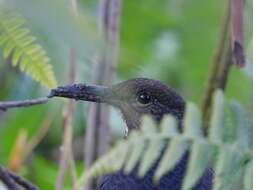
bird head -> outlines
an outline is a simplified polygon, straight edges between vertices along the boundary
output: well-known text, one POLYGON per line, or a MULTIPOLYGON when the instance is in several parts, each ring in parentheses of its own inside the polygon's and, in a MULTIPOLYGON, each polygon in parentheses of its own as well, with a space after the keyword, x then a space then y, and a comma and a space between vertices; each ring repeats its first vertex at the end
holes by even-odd
POLYGON ((119 109, 121 112, 128 128, 130 130, 139 128, 140 124, 140 120, 143 115, 150 115, 155 121, 159 123, 165 114, 170 114, 176 117, 180 124, 183 117, 184 110, 185 104, 183 99, 172 89, 163 84, 157 80, 142 78, 137 78, 122 82, 112 86, 108 87, 92 85, 93 86, 82 84, 76 84, 65 86, 61 86, 51 91, 50 97, 58 96, 61 97, 72 98, 78 100, 88 101, 100 103, 106 103, 115 107, 119 109))

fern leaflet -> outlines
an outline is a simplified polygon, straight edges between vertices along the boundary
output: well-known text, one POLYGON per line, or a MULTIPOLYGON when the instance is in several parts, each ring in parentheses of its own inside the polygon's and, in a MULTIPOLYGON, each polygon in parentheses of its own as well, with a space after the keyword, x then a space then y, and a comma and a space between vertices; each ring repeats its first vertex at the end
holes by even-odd
POLYGON ((52 88, 58 86, 53 72, 52 65, 49 63, 49 59, 44 49, 40 45, 36 43, 36 38, 32 35, 30 30, 24 26, 26 22, 22 16, 14 12, 0 8, 0 45, 3 50, 3 54, 4 58, 11 57, 11 61, 13 66, 17 66, 19 64, 21 70, 29 75, 35 80, 39 82, 43 85, 49 88, 52 88))
POLYGON ((245 117, 239 104, 234 103, 230 104, 225 99, 221 91, 217 91, 214 96, 214 107, 212 115, 211 126, 208 137, 204 137, 200 130, 201 124, 201 118, 199 110, 194 104, 190 103, 187 105, 186 114, 184 122, 184 131, 180 134, 176 129, 176 124, 175 120, 171 115, 164 118, 160 126, 156 126, 150 119, 145 117, 143 120, 141 130, 131 132, 128 140, 122 140, 107 154, 98 159, 92 167, 86 171, 79 181, 78 188, 83 186, 83 184, 87 182, 89 178, 111 173, 121 169, 126 173, 131 172, 139 163, 138 172, 139 177, 143 177, 157 159, 162 150, 157 147, 164 147, 165 149, 154 175, 154 183, 159 182, 163 175, 172 170, 182 157, 187 150, 191 151, 188 166, 182 188, 184 190, 192 189, 196 184, 207 168, 213 167, 215 175, 213 183, 213 189, 229 190, 242 185, 241 189, 252 190, 253 186, 252 180, 253 176, 253 151, 250 147, 249 137, 242 140, 242 137, 247 137, 249 132, 246 128, 245 117), (224 122, 228 119, 234 123, 236 134, 229 138, 224 138, 224 122), (234 114, 227 114, 226 109, 227 107, 234 114))

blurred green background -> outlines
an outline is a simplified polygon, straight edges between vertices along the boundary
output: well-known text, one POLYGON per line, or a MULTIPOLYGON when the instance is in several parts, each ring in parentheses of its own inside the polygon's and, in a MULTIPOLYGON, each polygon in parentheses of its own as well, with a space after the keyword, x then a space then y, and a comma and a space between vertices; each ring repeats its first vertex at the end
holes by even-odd
MULTIPOLYGON (((115 82, 137 77, 145 77, 158 79, 172 87, 182 94, 185 99, 199 103, 202 97, 210 63, 218 38, 221 21, 225 8, 225 1, 215 0, 208 1, 198 0, 123 0, 120 35, 120 51, 115 82)), ((49 1, 27 1, 14 1, 13 5, 28 21, 28 26, 37 37, 40 43, 46 50, 51 60, 55 74, 60 85, 67 84, 69 53, 69 48, 73 46, 77 47, 77 74, 76 81, 80 83, 90 83, 92 66, 96 61, 95 54, 101 43, 97 33, 97 23, 98 1, 90 0, 80 0, 78 6, 79 10, 82 14, 82 23, 72 23, 74 19, 69 17, 64 8, 49 1)), ((19 168, 19 172, 43 189, 53 189, 58 169, 58 157, 62 139, 62 111, 64 103, 63 99, 53 99, 48 104, 34 107, 18 109, 12 109, 7 112, 0 112, 0 164, 5 165, 10 164, 14 147, 22 132, 27 134, 28 139, 32 138, 37 132, 48 120, 52 120, 49 131, 26 162, 19 168)), ((247 67, 241 70, 233 67, 230 74, 226 93, 229 98, 234 98, 243 104, 251 115, 253 94, 252 88, 253 70, 253 25, 252 0, 246 2, 245 19, 245 26, 247 57, 247 67)), ((47 95, 49 91, 15 68, 11 67, 9 62, 0 57, 0 101, 28 99, 47 95)), ((85 128, 87 102, 78 102, 75 110, 74 121, 74 128, 76 152, 78 171, 82 171, 82 145, 85 128)), ((123 136, 123 124, 120 120, 118 112, 112 111, 111 120, 115 136, 123 136)), ((71 189, 70 182, 66 181, 66 189, 71 189)), ((21 146, 20 150, 27 148, 21 146)))

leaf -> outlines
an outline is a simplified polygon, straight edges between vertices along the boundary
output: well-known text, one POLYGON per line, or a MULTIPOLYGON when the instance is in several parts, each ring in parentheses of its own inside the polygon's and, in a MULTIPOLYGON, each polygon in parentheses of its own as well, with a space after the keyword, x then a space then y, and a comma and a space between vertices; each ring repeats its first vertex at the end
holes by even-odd
POLYGON ((245 135, 245 131, 242 132, 238 131, 240 127, 244 128, 245 124, 240 122, 243 117, 241 110, 238 105, 228 106, 225 107, 225 100, 221 91, 216 91, 215 95, 214 108, 212 119, 212 133, 208 138, 203 136, 201 129, 201 116, 197 108, 194 104, 188 104, 186 117, 184 123, 186 128, 183 134, 179 133, 176 126, 177 124, 176 119, 169 115, 164 118, 159 129, 155 124, 151 118, 147 116, 143 117, 141 131, 132 131, 128 139, 122 141, 100 160, 96 162, 92 168, 91 172, 88 170, 86 178, 104 174, 121 169, 127 174, 138 169, 138 175, 141 177, 145 176, 150 169, 154 166, 154 163, 160 159, 153 178, 153 183, 158 183, 163 176, 175 168, 175 167, 182 159, 186 153, 190 153, 186 174, 183 183, 183 190, 193 189, 206 170, 211 170, 211 164, 215 163, 213 168, 215 175, 213 186, 213 190, 224 190, 239 189, 242 185, 242 178, 244 175, 244 183, 250 190, 251 186, 251 175, 253 166, 248 164, 247 174, 243 175, 246 167, 246 163, 252 158, 253 151, 246 146, 238 150, 238 143, 234 143, 236 139, 234 137, 230 139, 231 143, 224 141, 227 137, 223 132, 223 127, 232 128, 231 134, 238 133, 241 139, 245 135), (190 144, 192 148, 188 151, 190 144), (217 157, 217 161, 213 160, 217 157))
POLYGON ((23 128, 21 129, 20 129, 19 133, 13 146, 11 152, 8 165, 9 166, 7 167, 13 171, 18 171, 22 165, 23 163, 25 148, 27 144, 27 130, 23 128))
POLYGON ((157 131, 157 127, 156 124, 155 124, 153 119, 149 116, 146 115, 142 117, 141 124, 141 128, 140 126, 141 132, 148 134, 152 134, 156 132, 157 131))
POLYGON ((129 151, 128 149, 129 145, 127 142, 123 141, 124 142, 120 142, 118 146, 117 153, 116 151, 115 160, 114 158, 115 162, 113 163, 113 167, 115 171, 116 171, 122 168, 126 160, 127 156, 127 155, 129 151))
POLYGON ((30 30, 24 26, 26 22, 22 16, 15 13, 9 10, 6 10, 2 8, 0 10, 0 46, 2 46, 4 59, 11 56, 12 65, 15 66, 19 63, 20 70, 31 76, 35 80, 39 82, 43 85, 48 88, 53 88, 57 86, 57 83, 53 71, 52 67, 49 62, 49 59, 44 50, 40 45, 35 42, 36 38, 32 35, 30 30))
POLYGON ((201 114, 197 107, 192 103, 188 103, 186 107, 186 114, 184 120, 184 135, 191 138, 203 137, 202 129, 201 118, 201 114))
POLYGON ((161 133, 164 134, 172 136, 174 136, 178 134, 179 134, 179 132, 177 126, 177 122, 175 118, 176 117, 174 117, 171 115, 166 115, 162 120, 160 127, 161 129, 161 133))
POLYGON ((237 181, 238 183, 238 178, 240 178, 244 169, 243 165, 244 161, 244 156, 235 148, 227 147, 225 147, 221 149, 220 150, 218 158, 215 169, 215 174, 214 185, 213 190, 218 190, 222 189, 226 190, 230 190, 232 186, 236 184, 237 181))
POLYGON ((211 141, 215 143, 222 143, 223 139, 224 132, 223 127, 224 115, 225 105, 225 101, 223 93, 221 90, 216 90, 214 94, 214 102, 213 109, 210 122, 210 126, 208 134, 209 134, 208 136, 210 140, 211 141))
POLYGON ((101 175, 106 174, 119 170, 123 166, 126 156, 127 152, 127 144, 125 141, 121 141, 107 153, 101 157, 88 169, 84 171, 79 180, 77 184, 78 189, 82 186, 84 186, 89 180, 90 179, 101 175))
POLYGON ((191 149, 190 157, 189 161, 188 168, 186 175, 184 179, 183 190, 185 190, 192 189, 196 184, 207 168, 210 167, 211 162, 214 154, 214 149, 211 145, 204 141, 200 141, 198 142, 194 142, 191 149))
POLYGON ((155 183, 157 183, 163 175, 172 170, 175 166, 180 160, 185 153, 189 145, 189 142, 186 140, 182 138, 174 138, 176 139, 172 139, 169 145, 168 145, 155 173, 154 178, 155 183))
POLYGON ((224 108, 224 112, 223 127, 224 134, 223 137, 223 143, 232 144, 236 142, 236 138, 237 128, 238 127, 236 121, 235 122, 235 117, 233 112, 231 108, 231 104, 230 103, 226 101, 224 108))
POLYGON ((150 141, 147 148, 144 153, 143 158, 140 163, 139 171, 138 175, 141 177, 145 177, 144 176, 149 170, 153 165, 158 158, 161 153, 162 145, 162 140, 160 139, 155 139, 150 141))
POLYGON ((249 122, 246 116, 246 114, 242 106, 238 103, 234 101, 231 104, 231 109, 234 114, 234 118, 237 126, 237 139, 238 145, 244 148, 249 148, 251 143, 251 139, 250 137, 251 133, 249 129, 249 122))
POLYGON ((142 155, 143 151, 145 147, 145 144, 143 139, 140 139, 138 134, 136 133, 132 133, 130 141, 131 141, 131 145, 129 147, 129 155, 126 164, 124 168, 124 172, 127 174, 131 172, 137 164, 142 155))
MULTIPOLYGON (((151 167, 158 157, 160 155, 162 146, 162 139, 158 139, 154 138, 156 139, 151 139, 148 143, 148 145, 146 149, 145 150, 144 154, 140 163, 138 176, 139 175, 142 178, 151 167)), ((154 137, 157 132, 157 126, 154 122, 152 118, 149 116, 144 116, 142 119, 141 131, 146 135, 150 137, 154 137)))
POLYGON ((253 188, 253 179, 252 181, 253 177, 253 160, 252 160, 247 164, 246 169, 244 176, 244 184, 245 190, 252 190, 253 188))

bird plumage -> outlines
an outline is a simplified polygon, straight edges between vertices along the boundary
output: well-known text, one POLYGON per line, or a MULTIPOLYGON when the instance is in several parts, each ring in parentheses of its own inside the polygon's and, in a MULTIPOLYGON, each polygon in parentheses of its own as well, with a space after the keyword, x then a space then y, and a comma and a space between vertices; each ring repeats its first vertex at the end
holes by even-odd
MULTIPOLYGON (((168 173, 162 177, 157 185, 153 184, 153 177, 157 166, 159 162, 160 158, 157 161, 152 167, 146 174, 142 179, 137 176, 137 168, 129 174, 124 174, 123 170, 115 173, 106 175, 102 177, 99 181, 98 185, 97 190, 181 190, 183 180, 187 165, 189 154, 187 151, 172 171, 168 173)), ((195 184, 194 190, 211 190, 213 173, 209 167, 203 175, 196 185, 195 184)))

